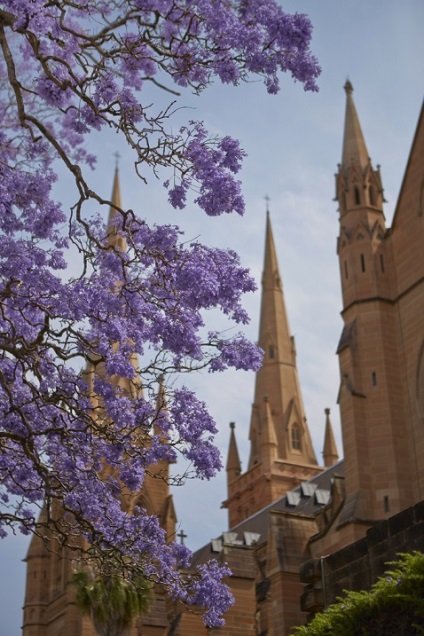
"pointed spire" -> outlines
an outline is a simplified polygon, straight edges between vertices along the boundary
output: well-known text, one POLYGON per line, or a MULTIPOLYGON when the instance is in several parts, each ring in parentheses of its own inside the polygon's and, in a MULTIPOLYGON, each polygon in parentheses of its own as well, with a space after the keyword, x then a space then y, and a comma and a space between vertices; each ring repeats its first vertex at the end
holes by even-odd
POLYGON ((262 281, 262 292, 259 337, 259 345, 264 351, 263 365, 256 375, 255 392, 250 431, 251 449, 249 468, 264 460, 264 449, 261 440, 256 439, 255 431, 262 430, 260 421, 263 411, 264 398, 269 398, 270 413, 275 413, 272 418, 277 446, 277 457, 311 465, 317 463, 307 427, 301 424, 305 418, 303 403, 297 372, 294 342, 290 331, 269 212, 267 210, 264 267, 262 281), (297 414, 299 426, 304 429, 305 443, 301 451, 294 452, 288 436, 288 419, 290 409, 297 414))
MULTIPOLYGON (((44 540, 40 534, 33 534, 30 543, 26 556, 25 561, 35 557, 39 557, 50 556, 50 552, 48 546, 48 542, 51 540, 50 531, 46 529, 45 531, 45 538, 44 540)), ((47 526, 48 522, 48 518, 46 504, 44 503, 39 516, 38 520, 39 528, 40 528, 39 533, 43 532, 41 529, 42 526, 47 526)))
POLYGON ((273 348, 275 354, 279 353, 280 360, 292 363, 293 357, 293 351, 287 315, 282 290, 282 286, 269 211, 267 211, 266 220, 266 233, 264 263, 262 281, 262 294, 259 345, 270 352, 272 361, 272 351, 269 347, 273 348))
POLYGON ((269 211, 267 208, 266 217, 266 226, 265 249, 263 272, 263 280, 262 285, 264 290, 280 288, 281 283, 275 246, 269 211))
POLYGON ((266 395, 264 398, 264 410, 261 425, 261 435, 260 439, 261 453, 262 460, 264 463, 269 462, 272 464, 278 457, 278 446, 274 423, 270 405, 269 399, 266 395))
POLYGON ((250 456, 247 471, 242 475, 233 429, 231 435, 227 467, 227 485, 228 497, 223 505, 228 508, 230 527, 233 527, 265 506, 270 504, 302 481, 319 473, 322 469, 317 463, 305 415, 299 380, 297 372, 294 339, 291 337, 269 213, 267 204, 265 249, 259 334, 259 345, 264 351, 263 364, 256 374, 254 400, 252 406, 249 437, 250 443, 250 456))
POLYGON ((108 240, 107 242, 108 246, 113 246, 121 252, 126 251, 126 243, 125 238, 117 233, 116 225, 116 221, 119 217, 119 213, 115 208, 122 208, 120 189, 119 172, 118 166, 116 166, 114 176, 111 199, 112 206, 110 206, 108 222, 108 240))
POLYGON ((112 192, 112 197, 111 199, 112 203, 118 207, 121 207, 121 198, 120 189, 119 174, 119 170, 118 166, 115 167, 114 180, 112 192))
POLYGON ((352 95, 353 89, 351 82, 347 80, 344 88, 347 96, 345 116, 344 138, 343 142, 342 163, 343 167, 347 168, 353 164, 360 166, 364 170, 369 162, 369 157, 364 137, 361 128, 352 95))
POLYGON ((325 411, 326 417, 326 422, 324 444, 323 452, 324 464, 327 467, 334 465, 338 461, 339 457, 335 440, 330 419, 330 409, 326 407, 325 411))
POLYGON ((166 443, 167 439, 165 435, 162 431, 160 424, 161 421, 167 418, 166 399, 166 395, 163 376, 161 375, 158 380, 159 382, 159 386, 156 398, 156 417, 154 425, 154 434, 159 435, 164 443, 166 443))
POLYGON ((241 465, 234 431, 235 427, 235 423, 231 421, 230 426, 231 431, 230 436, 230 440, 228 454, 227 465, 226 463, 227 479, 228 483, 229 483, 238 477, 241 473, 241 465))
MULTIPOLYGON (((156 400, 156 407, 157 411, 156 420, 154 426, 154 434, 160 436, 161 440, 164 444, 169 444, 169 439, 167 435, 161 426, 161 422, 166 422, 168 418, 166 395, 164 376, 163 378, 162 374, 159 378, 159 387, 156 400)), ((164 465, 169 466, 170 463, 174 463, 174 461, 170 462, 167 458, 164 462, 164 465)), ((168 472, 168 468, 166 469, 168 472)))

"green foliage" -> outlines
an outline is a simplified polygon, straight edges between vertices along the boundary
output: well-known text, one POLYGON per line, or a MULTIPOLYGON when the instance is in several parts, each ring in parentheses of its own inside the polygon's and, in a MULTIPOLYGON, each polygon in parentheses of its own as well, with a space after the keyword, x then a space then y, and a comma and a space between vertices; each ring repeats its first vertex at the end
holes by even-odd
POLYGON ((389 568, 372 587, 370 591, 348 592, 324 612, 317 614, 308 625, 295 628, 293 636, 415 636, 424 634, 424 554, 417 552, 398 554, 399 560, 389 563, 389 568))
POLYGON ((101 575, 96 577, 86 571, 81 571, 74 574, 72 584, 76 590, 76 603, 84 613, 91 616, 94 626, 99 636, 123 636, 127 633, 134 619, 147 611, 152 597, 152 587, 150 582, 143 578, 139 577, 133 580, 127 580, 115 575, 101 575))

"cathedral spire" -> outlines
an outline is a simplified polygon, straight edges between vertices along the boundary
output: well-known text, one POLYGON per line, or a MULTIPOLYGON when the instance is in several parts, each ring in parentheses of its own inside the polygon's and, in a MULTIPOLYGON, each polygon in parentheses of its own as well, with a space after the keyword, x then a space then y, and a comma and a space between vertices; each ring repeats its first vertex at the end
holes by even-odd
MULTIPOLYGON (((267 210, 264 267, 262 281, 262 293, 259 338, 259 345, 264 351, 263 367, 258 372, 256 378, 255 395, 250 432, 251 448, 249 468, 265 460, 263 456, 265 449, 261 441, 265 438, 270 439, 275 435, 277 456, 280 459, 317 465, 306 421, 296 366, 295 340, 291 337, 269 212, 267 210), (266 410, 273 417, 265 418, 263 404, 266 399, 270 400, 266 410), (265 430, 266 426, 271 423, 275 431, 272 436, 270 431, 265 430)), ((271 446, 267 445, 270 453, 271 446)))
POLYGON ((250 457, 247 470, 242 473, 233 429, 231 435, 227 466, 227 486, 228 496, 223 506, 228 508, 229 526, 233 527, 254 513, 281 497, 304 481, 318 474, 322 469, 317 463, 305 415, 297 370, 294 340, 290 332, 270 217, 267 204, 264 266, 262 278, 262 294, 260 316, 259 345, 264 351, 263 363, 256 375, 254 400, 252 406, 249 437, 250 443, 250 457))
POLYGON ((327 467, 334 465, 338 461, 339 457, 335 440, 332 428, 330 417, 330 408, 325 408, 326 421, 324 443, 323 451, 324 465, 327 467))
POLYGON ((230 435, 230 439, 227 462, 226 466, 227 478, 228 483, 229 483, 239 476, 241 472, 241 465, 234 431, 235 429, 235 423, 231 421, 230 426, 231 431, 230 435))
POLYGON ((107 245, 115 247, 119 252, 126 252, 126 239, 117 232, 117 224, 119 221, 119 213, 117 208, 122 208, 120 188, 119 171, 118 166, 116 166, 115 171, 111 199, 112 204, 110 207, 108 221, 108 234, 107 245))
POLYGON ((336 176, 336 197, 339 203, 340 221, 340 232, 338 242, 338 254, 340 262, 344 308, 364 297, 375 297, 381 295, 389 296, 388 279, 385 275, 390 255, 386 253, 384 238, 386 230, 383 208, 384 196, 383 187, 379 167, 375 170, 370 160, 352 96, 352 86, 349 81, 345 84, 346 98, 346 111, 342 158, 342 163, 336 176))
POLYGON ((265 465, 268 461, 271 469, 273 463, 277 458, 278 447, 273 418, 270 406, 269 397, 264 397, 262 424, 262 427, 260 440, 261 454, 261 458, 265 465))
MULTIPOLYGON (((31 558, 49 556, 48 542, 50 538, 49 535, 50 534, 47 529, 45 532, 45 538, 44 540, 40 534, 33 534, 30 543, 25 560, 27 561, 31 558)), ((38 519, 38 523, 39 527, 47 526, 48 522, 48 518, 46 504, 44 504, 42 508, 38 519)))
POLYGON ((353 89, 351 82, 348 79, 344 87, 347 96, 346 103, 345 120, 342 159, 342 164, 345 169, 355 164, 365 170, 369 162, 369 156, 365 141, 361 128, 352 95, 353 89))
POLYGON ((119 170, 118 166, 116 166, 114 176, 114 181, 112 191, 112 202, 115 206, 120 207, 122 206, 121 200, 120 187, 119 174, 119 170))
MULTIPOLYGON (((264 263, 262 281, 262 291, 259 338, 259 345, 266 351, 264 365, 270 360, 273 365, 274 355, 278 349, 279 357, 286 363, 294 363, 294 352, 283 294, 282 286, 269 211, 266 218, 266 233, 264 263)), ((262 395, 261 403, 266 396, 262 395)))

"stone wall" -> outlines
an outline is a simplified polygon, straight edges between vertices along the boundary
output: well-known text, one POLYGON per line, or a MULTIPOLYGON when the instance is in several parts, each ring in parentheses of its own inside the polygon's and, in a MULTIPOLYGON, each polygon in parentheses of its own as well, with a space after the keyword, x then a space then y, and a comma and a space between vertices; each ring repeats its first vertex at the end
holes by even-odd
POLYGON ((369 589, 385 571, 387 563, 396 559, 398 553, 416 550, 424 552, 424 501, 421 502, 384 521, 377 524, 368 530, 364 538, 328 556, 312 559, 303 564, 300 571, 301 582, 307 585, 301 597, 301 609, 308 613, 309 618, 337 600, 344 590, 356 590, 369 589))

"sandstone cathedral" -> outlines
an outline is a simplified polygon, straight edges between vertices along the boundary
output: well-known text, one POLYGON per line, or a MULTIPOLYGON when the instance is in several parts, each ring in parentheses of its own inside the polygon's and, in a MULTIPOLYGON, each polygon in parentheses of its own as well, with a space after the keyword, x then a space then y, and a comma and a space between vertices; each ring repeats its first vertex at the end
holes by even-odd
MULTIPOLYGON (((337 351, 340 368, 339 406, 341 417, 344 460, 339 459, 327 409, 322 467, 317 461, 310 438, 296 366, 296 352, 289 325, 270 218, 267 214, 259 341, 265 353, 263 366, 257 373, 250 425, 250 456, 247 470, 242 473, 234 426, 231 430, 227 462, 227 487, 228 531, 206 543, 193 557, 196 564, 213 558, 229 564, 233 573, 228 581, 235 599, 223 629, 207 630, 197 615, 171 603, 158 591, 149 614, 133 625, 131 636, 200 636, 213 633, 225 636, 288 636, 292 627, 304 623, 307 617, 335 600, 342 590, 368 588, 397 552, 424 548, 424 484, 424 112, 421 111, 391 227, 385 227, 383 177, 371 162, 352 96, 353 87, 347 82, 342 157, 335 180, 339 214, 338 253, 343 303, 343 323, 337 351)), ((26 558, 27 576, 23 623, 23 636, 96 636, 89 618, 82 616, 75 603, 74 591, 70 585, 71 563, 61 549, 48 551, 40 539, 33 537, 26 558)), ((175 533, 176 514, 166 480, 149 479, 141 495, 149 509, 159 517, 169 536, 175 533)), ((120 205, 119 181, 115 175, 113 201, 120 205)))

